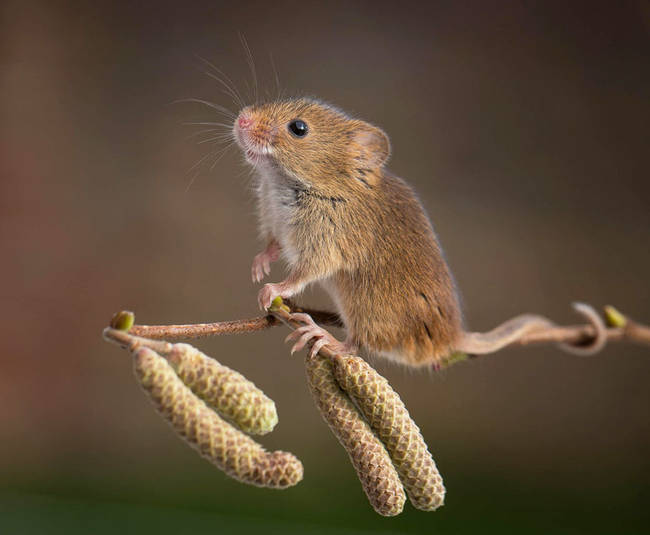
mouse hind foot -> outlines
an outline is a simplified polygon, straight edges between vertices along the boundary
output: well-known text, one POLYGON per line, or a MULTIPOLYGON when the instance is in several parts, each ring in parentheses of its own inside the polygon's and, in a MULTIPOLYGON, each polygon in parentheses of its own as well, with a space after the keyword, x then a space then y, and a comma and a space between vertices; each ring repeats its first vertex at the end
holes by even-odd
POLYGON ((309 350, 309 356, 314 357, 322 347, 327 346, 335 353, 350 354, 356 354, 358 347, 349 340, 342 342, 337 339, 327 331, 314 322, 309 314, 301 313, 292 313, 290 319, 306 324, 298 328, 287 336, 285 342, 295 342, 291 350, 292 354, 303 349, 307 344, 312 344, 309 350))

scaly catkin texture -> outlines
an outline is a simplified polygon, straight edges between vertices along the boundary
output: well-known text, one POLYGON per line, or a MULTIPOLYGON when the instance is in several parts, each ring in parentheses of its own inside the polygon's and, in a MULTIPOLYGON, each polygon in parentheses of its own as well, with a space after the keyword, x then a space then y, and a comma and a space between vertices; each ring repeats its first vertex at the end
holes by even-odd
POLYGON ((419 510, 432 511, 443 505, 445 490, 441 477, 417 426, 410 417, 406 408, 397 393, 390 387, 389 383, 361 358, 347 355, 336 355, 332 360, 335 376, 341 388, 350 395, 384 444, 389 453, 411 502, 419 510))
POLYGON ((239 373, 217 362, 189 344, 178 343, 173 345, 170 353, 165 356, 183 382, 198 396, 221 415, 247 433, 262 435, 272 431, 278 421, 275 403, 251 382, 239 373))
POLYGON ((397 473, 385 448, 356 408, 345 392, 341 390, 334 377, 331 363, 324 357, 317 355, 306 359, 306 371, 309 386, 314 399, 323 417, 341 444, 347 451, 370 503, 377 513, 386 516, 394 516, 402 512, 406 497, 397 473))
POLYGON ((184 384, 164 357, 144 346, 134 351, 135 365, 135 373, 141 385, 149 395, 159 413, 169 421, 178 434, 207 459, 231 477, 241 482, 263 487, 281 489, 296 485, 303 478, 303 467, 300 461, 290 453, 278 451, 269 453, 259 444, 229 424, 215 413, 184 384))

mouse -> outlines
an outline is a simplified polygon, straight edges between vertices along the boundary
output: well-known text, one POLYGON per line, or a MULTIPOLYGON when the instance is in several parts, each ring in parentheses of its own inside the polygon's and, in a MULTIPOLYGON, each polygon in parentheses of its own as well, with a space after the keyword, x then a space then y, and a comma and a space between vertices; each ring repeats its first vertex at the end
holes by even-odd
POLYGON ((336 352, 356 354, 360 349, 411 367, 431 366, 438 368, 454 353, 480 354, 498 350, 529 331, 550 326, 551 322, 542 316, 523 314, 486 333, 465 332, 457 287, 429 217, 413 189, 386 168, 392 149, 388 135, 379 127, 349 115, 338 108, 314 98, 288 98, 244 106, 234 120, 232 133, 248 164, 253 167, 260 235, 266 246, 253 260, 251 271, 253 282, 260 283, 271 271, 271 264, 283 258, 288 268, 288 276, 282 282, 265 284, 258 293, 259 306, 266 311, 276 297, 292 298, 313 282, 321 285, 330 296, 345 328, 347 338, 340 342, 305 313, 293 313, 293 318, 305 324, 286 338, 293 343, 292 353, 310 344, 310 356, 326 344, 336 352))

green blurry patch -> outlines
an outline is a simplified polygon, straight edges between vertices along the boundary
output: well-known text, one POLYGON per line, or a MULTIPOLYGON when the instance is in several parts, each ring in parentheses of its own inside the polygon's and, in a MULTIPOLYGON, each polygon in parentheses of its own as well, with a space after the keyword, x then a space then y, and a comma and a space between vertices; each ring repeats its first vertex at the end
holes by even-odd
POLYGON ((254 488, 229 481, 219 473, 208 470, 204 475, 160 472, 157 477, 142 480, 123 478, 124 474, 115 474, 115 479, 58 478, 15 481, 0 492, 0 516, 3 535, 24 534, 147 534, 166 535, 216 533, 259 534, 380 534, 385 533, 478 534, 579 534, 640 534, 646 532, 648 517, 643 488, 610 489, 611 494, 594 494, 550 488, 522 487, 518 480, 489 477, 461 478, 452 474, 446 481, 449 492, 446 505, 434 513, 420 512, 407 505, 403 514, 394 518, 383 518, 373 512, 351 471, 308 471, 308 478, 296 487, 283 491, 272 491, 254 488))

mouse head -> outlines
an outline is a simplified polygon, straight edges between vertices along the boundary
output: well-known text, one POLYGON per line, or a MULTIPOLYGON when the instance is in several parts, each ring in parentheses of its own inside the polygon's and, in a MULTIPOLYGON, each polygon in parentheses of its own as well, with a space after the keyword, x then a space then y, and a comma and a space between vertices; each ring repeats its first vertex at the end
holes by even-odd
POLYGON ((362 121, 350 118, 340 111, 328 105, 312 99, 290 99, 246 107, 240 113, 234 124, 235 137, 250 164, 262 168, 269 166, 278 168, 287 175, 310 186, 335 186, 356 181, 363 187, 369 187, 390 156, 390 144, 387 136, 381 129, 362 121))

